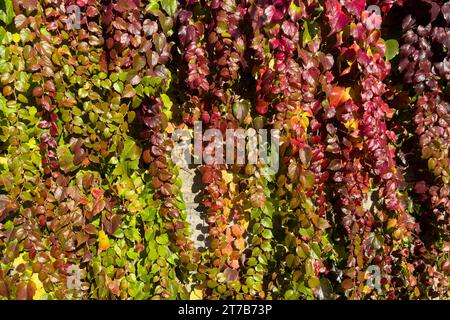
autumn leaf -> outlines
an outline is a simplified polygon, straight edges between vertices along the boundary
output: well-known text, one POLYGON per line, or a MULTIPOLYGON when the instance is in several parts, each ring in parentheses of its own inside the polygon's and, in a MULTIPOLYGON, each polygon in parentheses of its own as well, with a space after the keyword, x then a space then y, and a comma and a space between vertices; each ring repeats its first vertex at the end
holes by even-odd
POLYGON ((203 293, 202 289, 198 288, 194 288, 194 289, 190 294, 190 300, 202 300, 203 298, 203 293))
POLYGON ((351 88, 343 88, 338 86, 334 86, 332 90, 329 101, 330 101, 330 106, 336 108, 340 105, 351 99, 351 97, 349 93, 350 89, 351 88))
POLYGON ((344 280, 341 284, 342 288, 346 290, 348 290, 352 288, 353 288, 354 284, 353 286, 353 282, 352 280, 347 278, 347 279, 344 280))
POLYGON ((229 260, 228 263, 229 266, 234 269, 238 269, 239 267, 239 261, 237 260, 229 260))
POLYGON ((99 252, 104 251, 109 249, 110 245, 108 237, 104 231, 102 229, 100 232, 99 230, 98 241, 98 246, 99 252))
POLYGON ((232 226, 232 232, 236 237, 237 238, 243 237, 242 236, 243 234, 243 230, 242 230, 240 225, 236 224, 232 226))
POLYGON ((94 204, 93 210, 92 211, 92 215, 95 216, 101 212, 104 209, 105 205, 106 204, 104 199, 97 199, 94 204))
POLYGON ((94 198, 98 200, 99 199, 103 196, 103 192, 104 193, 102 189, 96 188, 92 188, 91 193, 92 194, 94 198))
POLYGON ((221 172, 222 176, 223 179, 226 184, 228 184, 232 182, 233 180, 233 174, 227 172, 226 170, 222 170, 221 172))
POLYGON ((352 119, 348 121, 344 124, 346 128, 350 130, 351 131, 357 130, 359 126, 358 125, 358 121, 354 119, 352 119))
POLYGON ((242 238, 238 238, 240 239, 236 239, 234 242, 235 247, 239 250, 244 250, 245 248, 245 240, 242 238))
POLYGON ((233 249, 231 245, 228 245, 220 251, 222 251, 222 254, 230 256, 233 251, 233 249))

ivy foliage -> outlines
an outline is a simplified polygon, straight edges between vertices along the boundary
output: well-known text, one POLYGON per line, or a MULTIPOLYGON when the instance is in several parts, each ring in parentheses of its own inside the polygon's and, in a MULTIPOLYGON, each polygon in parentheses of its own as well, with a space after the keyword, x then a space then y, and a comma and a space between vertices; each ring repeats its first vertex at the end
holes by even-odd
POLYGON ((450 127, 450 2, 426 0, 344 0, 103 0, 0 0, 0 299, 449 299, 450 127), (177 128, 192 131, 199 120, 205 129, 276 129, 280 131, 279 171, 267 176, 265 163, 238 165, 202 164, 197 169, 201 177, 201 205, 205 209, 209 246, 205 251, 195 247, 181 188, 180 168, 171 161, 172 134, 177 128), (373 287, 368 269, 379 269, 378 287, 373 287), (80 8, 79 29, 73 22, 72 6, 80 8), (366 9, 371 5, 379 6, 380 15, 366 9))

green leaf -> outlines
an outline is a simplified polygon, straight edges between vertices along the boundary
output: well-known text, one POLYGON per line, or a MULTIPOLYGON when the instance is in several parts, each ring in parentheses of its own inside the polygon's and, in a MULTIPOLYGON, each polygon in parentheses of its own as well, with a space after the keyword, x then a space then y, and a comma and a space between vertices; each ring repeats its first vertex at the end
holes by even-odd
POLYGON ((272 230, 266 229, 265 229, 262 234, 263 238, 267 239, 271 239, 273 236, 272 232, 270 231, 272 230))
POLYGON ((71 152, 69 147, 65 145, 62 145, 57 148, 57 153, 61 169, 66 173, 68 173, 75 170, 77 168, 76 167, 73 162, 74 157, 72 153, 71 152))
POLYGON ((266 252, 268 252, 272 251, 272 246, 270 245, 270 241, 266 240, 261 243, 261 249, 266 252))
POLYGON ((29 80, 30 76, 26 73, 24 72, 20 72, 18 76, 17 80, 15 83, 15 88, 20 92, 26 92, 28 89, 30 85, 30 81, 29 80))
POLYGON ((246 118, 251 108, 251 103, 247 100, 240 100, 233 105, 233 114, 237 120, 238 119, 241 122, 246 118))
POLYGON ((311 246, 312 251, 311 251, 313 258, 318 259, 320 259, 321 255, 321 250, 318 244, 316 243, 312 243, 311 246))
POLYGON ((252 257, 247 261, 247 265, 251 267, 256 265, 257 264, 257 260, 253 257, 252 257))
POLYGON ((0 44, 1 44, 6 33, 6 30, 2 27, 0 25, 0 44))
POLYGON ((168 119, 169 120, 171 120, 172 116, 171 107, 172 109, 173 103, 170 99, 166 94, 162 94, 161 97, 162 100, 164 105, 164 109, 163 111, 168 119))
POLYGON ((284 295, 285 300, 293 300, 297 299, 298 295, 291 289, 290 289, 286 291, 284 295))
POLYGON ((268 228, 272 228, 273 226, 272 220, 268 217, 265 217, 265 218, 261 220, 261 224, 265 227, 268 228))
POLYGON ((125 143, 124 148, 121 155, 121 160, 128 160, 126 159, 133 160, 137 160, 140 158, 141 154, 142 151, 140 147, 136 145, 135 141, 134 141, 130 138, 128 138, 125 143))
POLYGON ((118 93, 122 93, 124 88, 124 86, 122 82, 115 82, 113 85, 114 91, 115 89, 118 93))
POLYGON ((169 243, 169 239, 167 234, 163 234, 161 235, 156 237, 156 242, 161 245, 165 245, 169 243))
POLYGON ((386 60, 389 61, 393 59, 394 57, 398 55, 399 51, 399 46, 398 42, 394 39, 390 39, 385 42, 386 52, 385 57, 386 55, 386 60))
POLYGON ((13 4, 12 0, 4 0, 1 2, 3 2, 1 6, 0 7, 0 20, 2 20, 6 25, 10 24, 15 16, 15 13, 13 9, 13 4))
POLYGON ((120 72, 122 73, 118 74, 118 79, 123 82, 125 82, 126 81, 128 77, 128 73, 126 72, 120 72))
POLYGON ((162 94, 161 96, 162 102, 163 100, 164 107, 170 110, 173 105, 173 103, 170 99, 166 94, 162 94))
POLYGON ((145 9, 150 12, 155 13, 160 12, 159 7, 158 0, 151 0, 148 4, 145 9))
POLYGON ((160 0, 161 6, 166 13, 170 16, 173 16, 175 13, 177 9, 178 4, 176 0, 160 0))
POLYGON ((303 45, 304 47, 307 43, 311 42, 311 37, 309 33, 308 25, 306 21, 304 21, 304 25, 303 23, 304 29, 302 41, 303 41, 303 45))
POLYGON ((311 288, 318 288, 320 284, 320 280, 316 277, 313 277, 308 280, 308 286, 311 288))
POLYGON ((109 77, 112 82, 116 82, 118 79, 119 78, 117 73, 113 73, 109 76, 111 77, 109 77))

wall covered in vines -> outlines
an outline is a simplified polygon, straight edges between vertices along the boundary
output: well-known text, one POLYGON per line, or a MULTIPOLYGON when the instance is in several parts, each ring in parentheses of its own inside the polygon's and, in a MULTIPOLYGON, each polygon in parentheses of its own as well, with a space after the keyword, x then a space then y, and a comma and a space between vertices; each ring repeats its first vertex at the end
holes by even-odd
POLYGON ((0 0, 0 299, 448 299, 450 266, 450 2, 435 0, 65 0, 0 0), (200 176, 201 203, 208 231, 208 247, 200 251, 191 235, 195 226, 189 225, 179 166, 170 155, 177 144, 171 137, 178 129, 193 133, 200 122, 203 130, 214 129, 225 134, 226 129, 278 130, 279 135, 278 170, 267 175, 265 163, 247 164, 199 163, 194 168, 200 176), (79 19, 73 19, 74 9, 79 10, 79 19))

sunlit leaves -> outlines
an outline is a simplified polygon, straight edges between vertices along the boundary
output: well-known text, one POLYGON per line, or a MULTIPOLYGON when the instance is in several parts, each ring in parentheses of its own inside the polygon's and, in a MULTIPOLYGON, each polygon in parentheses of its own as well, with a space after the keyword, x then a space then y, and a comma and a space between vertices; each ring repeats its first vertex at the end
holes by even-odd
POLYGON ((0 7, 0 253, 2 266, 6 266, 0 277, 0 296, 12 299, 71 299, 305 299, 447 298, 448 246, 449 179, 448 144, 449 85, 448 28, 450 6, 422 0, 382 3, 383 17, 367 11, 367 1, 184 1, 168 0, 99 2, 76 1, 83 13, 81 30, 67 30, 65 11, 54 1, 3 1, 0 7), (202 192, 192 201, 205 207, 204 235, 211 245, 202 252, 193 246, 186 214, 180 171, 170 160, 171 134, 179 128, 191 130, 194 121, 203 121, 203 129, 280 129, 279 170, 271 176, 262 175, 267 164, 223 165, 201 165, 195 187, 202 192), (66 268, 80 264, 85 282, 80 290, 68 288, 66 268), (383 290, 367 288, 365 269, 371 265, 381 267, 383 290))
POLYGON ((386 58, 388 61, 393 59, 394 57, 398 55, 399 51, 399 46, 398 42, 394 39, 390 39, 385 42, 386 50, 386 58))

